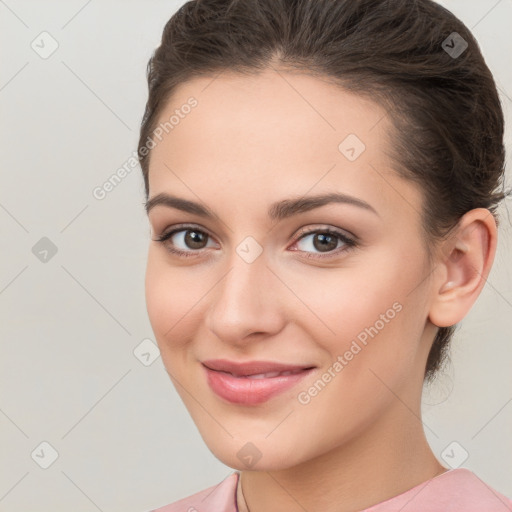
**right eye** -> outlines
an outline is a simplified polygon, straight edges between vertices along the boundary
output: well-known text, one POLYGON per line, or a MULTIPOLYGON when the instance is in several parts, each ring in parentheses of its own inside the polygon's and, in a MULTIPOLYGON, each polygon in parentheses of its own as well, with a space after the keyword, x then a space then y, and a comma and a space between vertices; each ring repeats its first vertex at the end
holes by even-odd
POLYGON ((199 255, 205 247, 205 243, 207 243, 209 238, 211 238, 209 234, 201 229, 199 229, 195 226, 182 226, 165 232, 154 240, 161 243, 162 243, 168 251, 181 257, 189 257, 199 255))

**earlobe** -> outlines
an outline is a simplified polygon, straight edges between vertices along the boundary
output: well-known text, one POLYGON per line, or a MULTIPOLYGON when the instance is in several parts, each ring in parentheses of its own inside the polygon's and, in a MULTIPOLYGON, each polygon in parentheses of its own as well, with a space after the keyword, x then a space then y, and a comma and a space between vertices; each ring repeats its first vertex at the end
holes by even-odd
POLYGON ((467 212, 461 219, 454 233, 445 243, 444 250, 440 252, 445 255, 436 263, 439 268, 437 274, 438 278, 433 281, 433 294, 429 316, 430 322, 439 327, 448 327, 461 321, 469 311, 480 293, 484 285, 493 263, 497 241, 497 231, 495 219, 488 209, 478 208, 467 212))

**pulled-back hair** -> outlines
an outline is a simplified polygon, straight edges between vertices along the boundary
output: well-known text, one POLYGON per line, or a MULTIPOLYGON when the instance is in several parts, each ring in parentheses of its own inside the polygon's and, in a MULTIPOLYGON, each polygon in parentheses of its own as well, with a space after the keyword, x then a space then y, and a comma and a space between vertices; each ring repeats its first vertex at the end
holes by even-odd
MULTIPOLYGON (((505 149, 503 144, 504 118, 495 82, 475 39, 467 27, 448 10, 431 0, 195 0, 186 2, 165 24, 160 45, 154 52, 148 63, 147 72, 149 95, 141 125, 138 153, 145 183, 146 197, 150 194, 148 176, 150 153, 144 145, 157 126, 161 114, 176 87, 196 77, 212 76, 225 70, 254 76, 270 67, 305 73, 329 81, 344 89, 377 102, 387 111, 393 130, 388 135, 387 152, 398 175, 418 184, 423 193, 422 223, 428 256, 432 256, 430 247, 447 236, 466 212, 477 207, 488 208, 498 223, 496 211, 500 201, 507 195, 504 190, 505 149)), ((425 379, 431 380, 446 357, 448 344, 455 331, 455 325, 438 329, 426 364, 425 379)))

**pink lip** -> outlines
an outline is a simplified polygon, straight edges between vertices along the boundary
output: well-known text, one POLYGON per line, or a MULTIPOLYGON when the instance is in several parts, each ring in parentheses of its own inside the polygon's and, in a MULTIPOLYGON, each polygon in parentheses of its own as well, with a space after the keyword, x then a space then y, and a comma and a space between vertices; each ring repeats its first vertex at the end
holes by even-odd
POLYGON ((256 405, 264 402, 295 385, 314 370, 310 365, 291 365, 262 361, 255 361, 244 363, 236 363, 225 360, 211 360, 202 362, 206 373, 207 381, 211 389, 220 397, 232 403, 243 405, 256 405), (276 372, 285 372, 288 371, 297 371, 297 373, 286 375, 262 378, 248 378, 247 375, 276 372))

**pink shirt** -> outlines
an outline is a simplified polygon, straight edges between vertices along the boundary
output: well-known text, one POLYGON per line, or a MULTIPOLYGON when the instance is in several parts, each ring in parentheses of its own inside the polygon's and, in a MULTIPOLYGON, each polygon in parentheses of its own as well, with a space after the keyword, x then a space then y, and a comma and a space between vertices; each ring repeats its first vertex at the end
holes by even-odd
MULTIPOLYGON (((360 512, 503 512, 512 511, 512 500, 506 497, 490 487, 476 476, 472 471, 463 468, 449 470, 394 497, 372 506, 360 512)), ((149 512, 248 512, 242 493, 238 471, 234 471, 220 483, 183 499, 149 512)))

